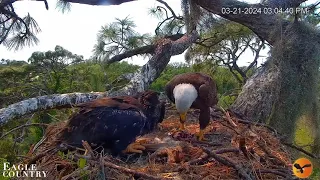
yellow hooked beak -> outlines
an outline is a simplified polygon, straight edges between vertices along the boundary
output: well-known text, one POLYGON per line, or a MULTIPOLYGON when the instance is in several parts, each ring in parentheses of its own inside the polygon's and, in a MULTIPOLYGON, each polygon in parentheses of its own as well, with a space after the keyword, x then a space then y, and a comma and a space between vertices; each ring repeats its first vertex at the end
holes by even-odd
POLYGON ((186 120, 186 118, 187 112, 183 112, 185 113, 180 113, 180 121, 181 125, 180 123, 180 128, 178 129, 183 130, 185 129, 185 128, 184 124, 186 120))

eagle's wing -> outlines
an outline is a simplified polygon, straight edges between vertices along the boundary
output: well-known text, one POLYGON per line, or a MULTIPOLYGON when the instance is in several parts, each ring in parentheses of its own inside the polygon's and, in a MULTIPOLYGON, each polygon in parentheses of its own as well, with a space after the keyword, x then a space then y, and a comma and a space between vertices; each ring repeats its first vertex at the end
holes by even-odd
POLYGON ((160 113, 160 117, 158 123, 161 123, 163 121, 165 114, 165 102, 161 102, 161 106, 160 104, 161 108, 160 113))
POLYGON ((165 92, 167 96, 171 102, 175 103, 175 100, 173 95, 173 91, 172 84, 170 84, 170 82, 166 84, 165 88, 165 92))
POLYGON ((133 109, 121 110, 117 108, 101 107, 95 107, 91 111, 84 114, 79 113, 71 119, 69 120, 69 124, 66 129, 62 134, 62 140, 69 144, 76 146, 81 146, 82 139, 97 145, 105 147, 110 148, 113 153, 118 153, 125 149, 128 145, 134 141, 136 137, 143 134, 144 126, 146 122, 146 118, 143 113, 133 109))
POLYGON ((105 98, 99 99, 92 101, 76 105, 76 107, 84 108, 86 109, 90 109, 98 107, 115 107, 121 109, 135 109, 139 110, 141 107, 141 105, 136 98, 128 96, 121 96, 119 97, 109 98, 105 98))
POLYGON ((202 84, 199 88, 199 96, 205 103, 206 101, 206 105, 211 106, 213 103, 213 98, 209 95, 211 95, 210 90, 211 89, 207 83, 202 84))
POLYGON ((208 81, 204 83, 205 84, 200 85, 199 90, 199 97, 207 103, 205 104, 211 107, 217 104, 218 103, 217 90, 216 84, 211 80, 208 81))
POLYGON ((96 100, 76 105, 76 107, 82 108, 79 111, 71 115, 67 124, 68 128, 73 127, 73 128, 80 127, 84 127, 89 125, 91 121, 87 121, 88 117, 97 116, 99 115, 94 110, 98 108, 114 108, 122 110, 127 110, 131 109, 133 110, 140 111, 142 110, 141 106, 138 101, 138 100, 132 97, 126 96, 122 96, 124 97, 106 98, 98 99, 96 100))

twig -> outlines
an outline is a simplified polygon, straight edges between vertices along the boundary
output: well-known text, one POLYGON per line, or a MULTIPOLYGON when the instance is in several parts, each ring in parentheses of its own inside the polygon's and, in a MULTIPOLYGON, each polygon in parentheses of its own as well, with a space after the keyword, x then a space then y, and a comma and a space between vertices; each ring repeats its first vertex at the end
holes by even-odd
POLYGON ((192 139, 191 142, 192 143, 203 144, 211 146, 221 146, 224 144, 220 143, 214 143, 203 141, 196 140, 192 139))
POLYGON ((191 160, 185 163, 187 165, 193 165, 198 164, 209 159, 210 157, 207 153, 203 153, 199 158, 191 160))
POLYGON ((120 61, 123 59, 131 57, 136 55, 150 53, 154 53, 154 52, 156 48, 156 46, 154 45, 147 45, 142 47, 141 47, 131 50, 125 51, 124 53, 117 55, 116 55, 111 58, 106 60, 107 63, 109 64, 120 61))
POLYGON ((230 152, 239 153, 240 152, 238 148, 223 148, 221 149, 213 151, 217 154, 230 153, 230 152))
POLYGON ((280 172, 276 170, 268 169, 260 169, 256 170, 256 172, 261 174, 264 173, 268 173, 273 174, 284 177, 285 178, 288 176, 287 173, 280 172))
POLYGON ((155 0, 162 4, 167 8, 169 9, 173 17, 180 20, 184 20, 183 19, 181 16, 177 16, 173 10, 165 1, 161 0, 155 0))
POLYGON ((88 143, 87 141, 82 141, 82 144, 83 146, 89 154, 92 159, 96 159, 93 151, 91 147, 88 143))
POLYGON ((41 140, 40 140, 33 146, 31 151, 29 152, 32 154, 44 141, 48 138, 45 136, 43 136, 41 140))
POLYGON ((239 123, 246 124, 251 124, 257 126, 265 127, 276 134, 279 134, 277 130, 270 126, 262 123, 252 122, 253 121, 244 120, 239 118, 238 121, 239 123))
POLYGON ((21 155, 16 155, 16 157, 18 157, 26 159, 30 159, 30 157, 29 156, 21 155))
POLYGON ((257 126, 265 127, 271 131, 272 132, 280 136, 282 135, 277 131, 277 130, 270 126, 263 123, 254 122, 254 121, 247 120, 240 114, 230 109, 227 110, 229 111, 235 116, 238 118, 238 122, 244 124, 251 124, 257 126))
POLYGON ((262 150, 270 157, 276 160, 278 162, 275 162, 284 166, 287 166, 287 163, 282 160, 276 156, 272 154, 272 153, 266 146, 263 142, 259 141, 257 141, 257 143, 262 150))
POLYGON ((105 170, 103 162, 104 157, 103 159, 102 153, 101 155, 100 153, 100 157, 99 161, 100 159, 99 163, 101 170, 101 180, 106 180, 105 170))
POLYGON ((45 156, 48 155, 49 152, 53 150, 55 150, 54 153, 59 151, 59 149, 56 149, 56 147, 49 149, 33 157, 29 160, 27 164, 28 166, 35 163, 36 161, 45 156))
POLYGON ((88 170, 89 168, 89 166, 87 166, 83 168, 79 168, 71 173, 67 175, 62 177, 61 180, 67 180, 68 178, 73 177, 79 174, 84 170, 88 170))
POLYGON ((236 125, 232 120, 230 115, 228 111, 224 110, 221 106, 217 106, 216 104, 215 109, 216 109, 220 111, 226 115, 226 118, 222 118, 225 120, 234 127, 237 127, 237 123, 236 125))
POLYGON ((295 145, 294 144, 282 141, 282 145, 283 144, 299 151, 311 157, 316 159, 320 159, 319 157, 307 151, 302 148, 295 145))
POLYGON ((253 180, 253 177, 250 176, 241 166, 242 165, 239 165, 232 161, 231 159, 224 157, 218 155, 214 152, 202 147, 200 147, 202 150, 210 156, 217 160, 219 162, 227 166, 232 167, 239 173, 239 175, 243 177, 247 180, 253 180))
POLYGON ((49 124, 41 123, 33 123, 31 124, 25 124, 12 129, 1 136, 0 139, 4 138, 4 137, 13 132, 22 128, 32 126, 43 126, 47 127, 48 125, 49 124))
POLYGON ((104 166, 115 169, 119 170, 123 172, 129 173, 134 175, 137 176, 147 179, 154 180, 160 180, 165 179, 167 178, 162 178, 154 176, 140 172, 130 169, 120 166, 117 165, 109 162, 107 162, 103 160, 104 166))

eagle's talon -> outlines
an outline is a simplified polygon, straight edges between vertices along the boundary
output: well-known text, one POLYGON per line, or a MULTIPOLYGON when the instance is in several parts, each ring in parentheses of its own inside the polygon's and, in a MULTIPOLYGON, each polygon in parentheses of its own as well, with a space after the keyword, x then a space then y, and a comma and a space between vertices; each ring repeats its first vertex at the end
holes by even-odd
POLYGON ((200 130, 200 132, 196 134, 197 139, 200 141, 208 141, 208 139, 204 137, 204 133, 203 130, 200 130))
POLYGON ((182 131, 186 130, 185 129, 185 127, 184 123, 180 123, 179 129, 177 130, 182 131))
POLYGON ((143 149, 144 151, 146 148, 139 143, 135 142, 127 146, 126 150, 123 151, 123 153, 139 153, 141 154, 143 149))

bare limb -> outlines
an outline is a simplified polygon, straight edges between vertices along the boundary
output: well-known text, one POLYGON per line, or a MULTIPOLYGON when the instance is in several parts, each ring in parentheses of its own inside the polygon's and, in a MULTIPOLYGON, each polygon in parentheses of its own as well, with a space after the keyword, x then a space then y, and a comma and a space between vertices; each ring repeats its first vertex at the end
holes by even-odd
POLYGON ((97 5, 101 6, 106 5, 119 5, 123 3, 134 1, 136 0, 111 0, 107 1, 110 3, 101 3, 101 1, 99 0, 64 0, 64 1, 72 3, 86 4, 89 5, 97 5))
POLYGON ((18 0, 4 0, 0 2, 0 10, 9 5, 17 1, 18 0))
POLYGON ((313 154, 307 151, 302 148, 295 145, 291 143, 289 143, 282 141, 283 144, 287 146, 297 150, 311 157, 316 159, 320 159, 320 157, 313 154))
POLYGON ((173 10, 165 1, 161 0, 155 0, 162 4, 168 9, 169 9, 169 10, 174 18, 177 19, 182 20, 184 19, 180 16, 177 16, 173 10))
POLYGON ((154 52, 154 56, 143 66, 139 70, 134 73, 132 78, 128 85, 117 91, 113 92, 104 92, 82 93, 57 94, 37 97, 29 99, 10 105, 6 108, 0 109, 0 126, 6 123, 10 120, 15 118, 20 117, 26 114, 48 109, 57 108, 61 108, 72 107, 73 104, 77 104, 104 97, 109 96, 109 97, 121 95, 133 95, 137 93, 137 92, 141 92, 148 88, 153 81, 159 76, 166 66, 170 60, 171 56, 177 55, 182 53, 193 43, 197 40, 199 36, 195 30, 189 34, 184 35, 180 38, 174 41, 166 38, 158 41, 155 48, 154 52))
POLYGON ((289 176, 288 173, 281 172, 276 170, 270 169, 259 169, 255 171, 260 174, 261 174, 265 173, 263 174, 270 173, 268 174, 273 174, 286 178, 289 176))
POLYGON ((76 104, 85 102, 99 98, 101 98, 107 96, 108 94, 104 92, 96 92, 94 93, 79 93, 59 94, 49 95, 37 97, 21 101, 17 103, 10 105, 6 108, 0 109, 0 125, 2 125, 8 122, 8 120, 23 116, 23 115, 43 110, 54 108, 58 108, 67 105, 76 104))
POLYGON ((1 139, 13 132, 25 127, 34 126, 40 126, 44 127, 43 126, 47 127, 48 125, 49 124, 41 123, 33 123, 29 124, 25 124, 14 128, 2 135, 0 138, 1 139))
POLYGON ((253 180, 253 179, 241 166, 234 162, 230 159, 222 156, 217 155, 216 153, 205 148, 201 147, 202 150, 210 156, 217 160, 219 162, 227 166, 232 167, 238 172, 240 176, 241 176, 247 180, 253 180))
POLYGON ((109 64, 120 61, 123 59, 131 57, 137 55, 142 54, 153 53, 155 49, 156 46, 154 45, 148 45, 146 46, 141 47, 131 50, 129 50, 121 54, 113 56, 113 57, 108 60, 106 60, 109 64))
POLYGON ((152 180, 162 180, 166 178, 162 178, 154 176, 147 174, 137 171, 127 168, 120 166, 117 165, 109 162, 107 162, 103 160, 103 162, 104 166, 115 169, 119 170, 123 172, 132 174, 139 177, 152 180))
POLYGON ((259 55, 261 50, 265 44, 265 43, 263 40, 258 43, 262 42, 261 43, 261 45, 260 43, 258 47, 257 49, 251 48, 251 49, 255 51, 255 56, 253 62, 250 63, 250 64, 246 69, 244 73, 247 73, 253 66, 257 64, 257 61, 260 56, 259 55))

